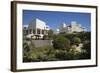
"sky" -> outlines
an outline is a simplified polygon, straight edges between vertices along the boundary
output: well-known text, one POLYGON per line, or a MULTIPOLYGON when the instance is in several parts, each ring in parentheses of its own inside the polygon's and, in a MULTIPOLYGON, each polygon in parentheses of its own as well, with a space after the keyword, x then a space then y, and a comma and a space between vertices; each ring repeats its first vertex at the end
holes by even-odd
POLYGON ((87 31, 91 31, 91 14, 89 13, 82 13, 76 12, 78 13, 74 12, 62 12, 58 11, 60 12, 56 11, 43 11, 29 10, 23 10, 23 25, 29 25, 29 24, 32 20, 37 18, 45 22, 46 22, 46 24, 50 26, 51 29, 55 30, 59 28, 62 23, 66 23, 64 24, 68 25, 72 22, 70 21, 76 21, 79 25, 80 23, 82 27, 83 26, 87 31))

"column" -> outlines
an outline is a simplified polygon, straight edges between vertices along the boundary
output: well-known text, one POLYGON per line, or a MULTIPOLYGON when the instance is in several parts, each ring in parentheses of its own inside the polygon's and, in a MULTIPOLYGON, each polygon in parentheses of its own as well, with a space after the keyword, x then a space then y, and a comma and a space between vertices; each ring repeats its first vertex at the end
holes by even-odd
POLYGON ((40 29, 40 34, 42 34, 42 29, 40 29))

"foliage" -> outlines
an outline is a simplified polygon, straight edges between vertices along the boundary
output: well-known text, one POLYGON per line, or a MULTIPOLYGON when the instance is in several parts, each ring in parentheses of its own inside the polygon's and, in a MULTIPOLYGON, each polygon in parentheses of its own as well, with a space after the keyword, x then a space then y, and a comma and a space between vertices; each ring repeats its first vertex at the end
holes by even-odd
POLYGON ((55 49, 69 49, 70 47, 70 41, 66 38, 62 36, 57 36, 53 41, 53 45, 55 49))
MULTIPOLYGON (((25 58, 24 56, 24 62, 37 62, 35 61, 39 62, 37 61, 43 61, 54 60, 54 56, 52 52, 53 52, 52 48, 54 47, 51 46, 46 46, 42 47, 35 47, 31 49, 31 50, 27 52, 28 56, 27 54, 25 58)), ((24 53, 24 55, 25 55, 25 54, 24 53)))
MULTIPOLYGON (((51 29, 48 33, 48 35, 44 35, 43 37, 44 41, 46 39, 51 39, 53 40, 53 44, 52 46, 50 45, 45 46, 41 47, 35 47, 34 42, 33 44, 32 39, 25 40, 23 44, 23 62, 33 62, 48 61, 52 61, 67 60, 73 60, 86 59, 90 59, 91 57, 91 46, 90 37, 91 39, 90 34, 92 33, 88 32, 75 33, 65 34, 53 34, 52 30, 51 29), (84 50, 87 52, 78 52, 76 49, 77 45, 79 44, 82 43, 83 45, 82 50, 84 50)), ((37 38, 38 40, 38 35, 37 38)))
POLYGON ((28 53, 30 51, 30 47, 28 46, 28 43, 26 43, 25 41, 23 42, 23 58, 25 62, 28 59, 27 57, 28 57, 29 54, 28 53), (27 58, 27 59, 26 59, 27 58))
POLYGON ((70 39, 71 42, 72 40, 72 38, 77 37, 79 37, 80 38, 82 43, 87 40, 90 41, 91 37, 91 32, 80 32, 76 33, 72 33, 62 34, 58 34, 61 35, 69 39, 70 39))
POLYGON ((84 44, 82 49, 87 51, 84 53, 82 53, 82 57, 80 58, 85 58, 90 59, 91 57, 91 43, 89 41, 85 43, 84 44))
POLYGON ((77 50, 72 49, 74 50, 68 51, 67 55, 67 59, 70 60, 76 60, 80 58, 80 54, 82 53, 75 51, 77 50))
POLYGON ((72 38, 72 44, 73 44, 77 45, 81 43, 81 39, 77 37, 73 37, 75 38, 72 38))
POLYGON ((91 32, 81 32, 76 34, 78 38, 79 37, 81 39, 82 43, 87 40, 90 41, 91 39, 91 32))
POLYGON ((66 50, 56 50, 55 53, 55 57, 60 60, 66 60, 67 56, 65 55, 67 54, 66 50))

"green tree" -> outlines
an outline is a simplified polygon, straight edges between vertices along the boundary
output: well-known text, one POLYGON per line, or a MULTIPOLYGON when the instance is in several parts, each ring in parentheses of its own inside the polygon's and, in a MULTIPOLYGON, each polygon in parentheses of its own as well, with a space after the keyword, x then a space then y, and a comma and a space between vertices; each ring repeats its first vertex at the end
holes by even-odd
POLYGON ((77 45, 81 43, 81 39, 78 37, 74 37, 72 40, 72 44, 77 45))
POLYGON ((79 37, 81 39, 82 43, 87 40, 88 41, 90 41, 91 37, 91 32, 81 32, 76 34, 78 38, 79 37))
POLYGON ((91 57, 91 42, 86 42, 88 43, 84 43, 82 49, 86 51, 87 52, 84 52, 82 53, 80 58, 86 59, 90 59, 91 57))
POLYGON ((67 51, 70 47, 70 40, 69 40, 66 38, 62 36, 57 36, 53 41, 53 45, 55 49, 67 49, 67 51))
POLYGON ((23 62, 25 62, 29 61, 28 57, 29 53, 28 53, 30 50, 30 48, 27 42, 25 40, 23 43, 23 62))
POLYGON ((31 56, 30 58, 31 54, 30 52, 32 51, 33 48, 34 50, 35 45, 34 44, 31 40, 27 41, 28 40, 24 40, 23 43, 23 62, 28 62, 32 61, 31 56))

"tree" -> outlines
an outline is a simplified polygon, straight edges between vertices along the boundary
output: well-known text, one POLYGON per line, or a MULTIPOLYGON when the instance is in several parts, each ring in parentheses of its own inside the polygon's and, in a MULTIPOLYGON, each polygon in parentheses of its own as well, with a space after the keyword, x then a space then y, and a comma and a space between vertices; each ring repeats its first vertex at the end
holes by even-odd
POLYGON ((72 44, 77 45, 81 43, 81 39, 78 37, 74 37, 72 40, 72 44))
POLYGON ((70 40, 69 40, 66 38, 62 36, 57 36, 53 41, 53 45, 55 49, 67 49, 67 51, 70 47, 70 40))
POLYGON ((86 51, 87 52, 83 52, 81 56, 81 58, 86 59, 90 59, 91 57, 91 42, 86 42, 88 43, 84 43, 82 49, 86 51))
POLYGON ((28 57, 28 53, 30 50, 30 48, 27 42, 25 40, 23 43, 23 62, 25 62, 29 61, 28 57))
POLYGON ((28 62, 32 61, 31 56, 30 58, 31 54, 30 56, 31 53, 30 53, 35 46, 33 42, 30 40, 31 41, 24 40, 23 43, 23 62, 28 62))
POLYGON ((81 39, 82 43, 87 40, 88 41, 92 40, 91 39, 91 32, 80 32, 76 34, 78 38, 79 37, 81 39))

